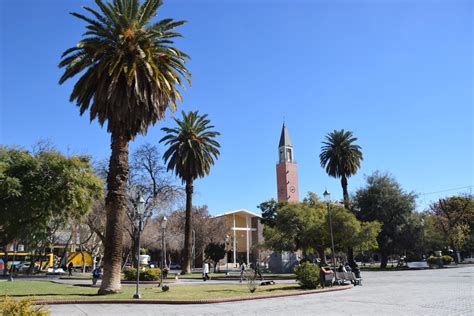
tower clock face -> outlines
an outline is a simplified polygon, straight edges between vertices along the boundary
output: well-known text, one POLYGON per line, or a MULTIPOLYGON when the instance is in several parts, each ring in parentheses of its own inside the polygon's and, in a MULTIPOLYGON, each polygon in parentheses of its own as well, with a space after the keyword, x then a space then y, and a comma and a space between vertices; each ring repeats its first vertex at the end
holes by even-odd
POLYGON ((296 190, 294 186, 291 186, 290 188, 290 192, 293 193, 295 193, 296 190))

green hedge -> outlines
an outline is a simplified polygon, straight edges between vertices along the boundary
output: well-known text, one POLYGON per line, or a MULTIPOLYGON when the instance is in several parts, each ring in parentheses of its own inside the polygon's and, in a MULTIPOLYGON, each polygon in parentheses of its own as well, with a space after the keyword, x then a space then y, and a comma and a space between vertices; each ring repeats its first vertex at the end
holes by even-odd
POLYGON ((443 265, 447 265, 451 264, 454 260, 451 256, 446 255, 439 257, 431 256, 427 258, 427 262, 430 264, 435 265, 439 263, 439 259, 441 259, 443 265))
POLYGON ((310 289, 314 289, 318 287, 320 283, 320 277, 319 266, 310 262, 304 262, 299 265, 295 266, 294 271, 296 278, 300 285, 304 288, 310 289))
MULTIPOLYGON (((140 275, 139 277, 140 281, 156 281, 159 279, 160 275, 161 272, 159 268, 151 268, 149 269, 145 269, 140 271, 140 275)), ((124 270, 124 280, 129 281, 135 281, 136 279, 136 274, 137 272, 135 268, 128 268, 124 270)))
POLYGON ((427 260, 428 264, 434 265, 439 263, 438 262, 438 261, 440 257, 431 256, 427 258, 427 260))
POLYGON ((452 263, 454 260, 451 256, 445 255, 441 257, 442 260, 444 265, 448 265, 452 263))

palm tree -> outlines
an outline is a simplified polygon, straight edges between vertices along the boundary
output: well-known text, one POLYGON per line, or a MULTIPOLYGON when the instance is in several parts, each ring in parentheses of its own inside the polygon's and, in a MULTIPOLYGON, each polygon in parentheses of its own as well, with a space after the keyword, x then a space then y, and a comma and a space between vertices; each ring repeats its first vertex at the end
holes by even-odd
POLYGON ((215 127, 210 125, 206 114, 201 116, 196 112, 189 112, 186 114, 183 110, 182 115, 182 120, 178 119, 174 119, 178 126, 174 129, 168 128, 161 128, 168 134, 159 141, 164 143, 170 147, 164 153, 163 158, 167 164, 167 170, 174 170, 174 173, 185 183, 186 201, 186 210, 185 231, 184 252, 182 270, 183 274, 191 272, 192 242, 191 238, 192 224, 192 205, 193 183, 197 178, 201 178, 209 174, 210 168, 214 163, 214 160, 218 158, 220 145, 214 138, 221 133, 210 130, 215 127))
POLYGON ((349 196, 347 188, 347 178, 355 174, 360 167, 360 163, 363 158, 360 146, 353 143, 358 139, 352 135, 352 131, 344 131, 344 129, 339 131, 334 130, 334 131, 325 136, 326 141, 322 142, 323 146, 321 147, 320 160, 321 166, 326 169, 328 175, 335 178, 341 178, 341 184, 343 191, 344 206, 349 210, 349 196))
MULTIPOLYGON (((355 174, 360 167, 360 161, 364 159, 359 145, 353 143, 358 139, 352 135, 352 131, 345 131, 343 129, 339 131, 335 130, 327 135, 326 136, 321 148, 320 159, 321 166, 326 169, 327 175, 337 178, 341 178, 341 184, 343 191, 343 195, 344 205, 347 210, 350 206, 349 196, 347 188, 347 178, 355 174)), ((353 248, 348 248, 348 261, 351 266, 354 266, 354 257, 353 248)))
POLYGON ((165 19, 155 23, 151 22, 162 2, 161 0, 146 0, 143 4, 138 0, 115 0, 109 3, 95 0, 99 10, 83 7, 94 17, 87 17, 78 13, 71 14, 87 23, 86 30, 78 44, 64 52, 59 67, 66 69, 59 81, 60 84, 77 75, 81 76, 74 85, 70 98, 79 108, 81 116, 88 110, 91 121, 97 119, 102 126, 107 122, 107 129, 111 136, 111 154, 107 179, 105 248, 104 259, 104 275, 99 294, 115 293, 121 291, 120 278, 122 255, 122 234, 124 215, 127 204, 125 191, 128 177, 128 143, 139 134, 146 134, 148 127, 164 117, 167 109, 175 111, 177 100, 181 101, 180 87, 184 88, 183 79, 190 84, 190 74, 184 65, 189 56, 172 46, 172 39, 181 36, 172 30, 186 22, 165 19))

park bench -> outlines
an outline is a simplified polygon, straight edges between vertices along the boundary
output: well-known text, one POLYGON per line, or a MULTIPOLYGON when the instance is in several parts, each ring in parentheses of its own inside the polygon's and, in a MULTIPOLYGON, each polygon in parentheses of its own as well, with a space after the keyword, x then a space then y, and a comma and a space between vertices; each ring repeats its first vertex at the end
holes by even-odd
POLYGON ((355 285, 362 285, 362 278, 356 278, 355 274, 352 272, 336 272, 336 277, 338 284, 342 284, 348 281, 354 284, 355 285))
POLYGON ((334 277, 334 273, 330 270, 329 271, 324 273, 323 276, 322 285, 325 286, 332 286, 334 277), (330 271, 332 272, 329 272, 330 271))

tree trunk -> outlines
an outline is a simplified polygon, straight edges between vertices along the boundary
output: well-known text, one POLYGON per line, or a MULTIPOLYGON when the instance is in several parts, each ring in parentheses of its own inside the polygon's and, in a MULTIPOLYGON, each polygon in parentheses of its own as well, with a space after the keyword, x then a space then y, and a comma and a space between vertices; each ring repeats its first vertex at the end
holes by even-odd
POLYGON ((349 196, 347 186, 348 188, 348 183, 347 178, 343 175, 341 178, 341 184, 343 191, 343 199, 344 207, 349 210, 350 206, 349 196))
POLYGON ((455 242, 451 242, 451 248, 453 249, 454 253, 454 260, 456 264, 457 264, 461 263, 459 262, 457 252, 458 250, 454 243, 455 242))
POLYGON ((107 294, 116 293, 121 291, 121 270, 123 239, 123 226, 125 211, 127 206, 126 195, 126 188, 129 170, 128 167, 128 137, 122 136, 116 132, 112 132, 111 141, 111 155, 107 180, 107 194, 105 206, 106 210, 106 226, 104 250, 104 272, 102 282, 98 294, 107 294))
POLYGON ((86 262, 84 252, 84 248, 83 250, 82 243, 79 247, 80 252, 81 256, 82 266, 81 265, 82 271, 82 273, 85 273, 86 267, 86 262))
POLYGON ((388 256, 386 252, 384 251, 382 251, 381 254, 381 263, 380 267, 381 269, 385 269, 387 265, 388 260, 388 256))
POLYGON ((347 260, 350 267, 353 268, 355 267, 354 254, 354 252, 352 247, 349 247, 347 251, 347 260))
POLYGON ((185 187, 186 195, 186 211, 185 230, 185 234, 183 259, 182 274, 191 273, 192 255, 192 205, 193 185, 193 181, 191 180, 186 182, 186 189, 185 187))
POLYGON ((327 264, 325 255, 324 250, 324 248, 322 247, 317 247, 317 250, 320 257, 321 263, 322 265, 326 265, 327 264))

